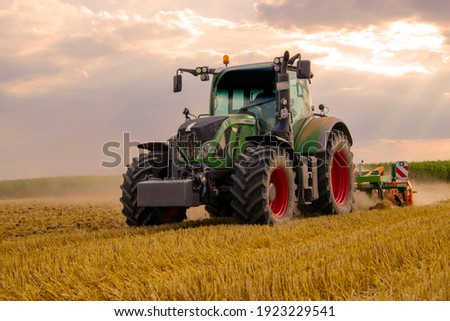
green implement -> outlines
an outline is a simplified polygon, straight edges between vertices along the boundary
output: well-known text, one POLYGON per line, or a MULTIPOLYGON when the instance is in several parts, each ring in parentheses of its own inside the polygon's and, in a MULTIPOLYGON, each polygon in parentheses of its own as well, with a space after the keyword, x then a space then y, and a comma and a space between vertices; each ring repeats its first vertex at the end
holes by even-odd
POLYGON ((362 162, 358 171, 355 172, 356 190, 364 192, 371 197, 377 198, 381 200, 385 199, 390 201, 394 204, 400 206, 409 206, 413 205, 413 193, 415 193, 409 180, 407 180, 408 176, 408 163, 405 161, 401 161, 391 164, 391 176, 389 181, 383 176, 384 172, 384 167, 380 166, 370 171, 362 171, 362 162))

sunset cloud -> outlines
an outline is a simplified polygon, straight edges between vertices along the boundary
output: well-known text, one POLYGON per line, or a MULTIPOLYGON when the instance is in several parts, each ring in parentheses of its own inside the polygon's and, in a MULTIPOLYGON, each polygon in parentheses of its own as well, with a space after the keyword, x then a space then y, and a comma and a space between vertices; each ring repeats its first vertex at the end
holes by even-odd
POLYGON ((281 0, 277 1, 267 0, 257 0, 254 5, 258 18, 272 24, 285 28, 299 28, 307 30, 324 29, 338 29, 345 28, 356 29, 370 25, 375 25, 389 21, 394 21, 408 19, 413 19, 422 21, 448 25, 448 12, 450 12, 450 4, 448 1, 436 0, 423 1, 411 0, 400 0, 396 1, 382 0, 353 0, 344 2, 335 0, 326 0, 322 1, 306 0, 299 1, 295 0, 281 0))
MULTIPOLYGON (((381 139, 444 139, 450 137, 448 122, 450 118, 450 50, 448 13, 450 3, 430 0, 425 3, 411 0, 397 1, 305 1, 282 0, 273 1, 211 0, 206 7, 203 1, 188 0, 179 2, 137 1, 39 0, 0 1, 0 28, 2 32, 0 48, 0 142, 3 151, 0 158, 3 170, 0 177, 101 173, 101 145, 108 140, 120 140, 124 132, 130 132, 135 140, 162 140, 172 135, 182 120, 181 110, 188 106, 194 114, 206 113, 208 101, 208 84, 186 78, 185 92, 176 95, 172 93, 171 77, 177 68, 204 65, 220 65, 223 53, 230 55, 232 65, 270 60, 286 51, 301 52, 303 59, 312 59, 314 75, 313 86, 315 104, 323 103, 331 108, 330 114, 344 119, 349 125, 355 141, 373 141, 381 139), (25 171, 26 162, 20 156, 23 150, 33 151, 35 166, 25 171), (53 152, 58 157, 49 158, 53 152)), ((434 154, 422 153, 426 157, 434 154)), ((411 148, 415 145, 402 144, 411 148)))

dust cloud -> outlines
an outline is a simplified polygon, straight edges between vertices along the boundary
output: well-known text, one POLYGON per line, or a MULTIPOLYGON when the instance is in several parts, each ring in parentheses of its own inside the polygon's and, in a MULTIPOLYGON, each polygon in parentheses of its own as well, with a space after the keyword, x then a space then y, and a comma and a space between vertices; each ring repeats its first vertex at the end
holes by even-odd
MULTIPOLYGON (((75 177, 36 179, 11 181, 0 181, 0 200, 6 202, 16 199, 36 199, 50 201, 56 203, 69 203, 73 204, 88 203, 113 203, 121 207, 120 199, 121 195, 120 186, 124 180, 119 176, 117 177, 75 177)), ((418 191, 413 195, 415 207, 435 203, 443 200, 450 199, 450 183, 439 181, 428 181, 415 180, 411 181, 414 191, 418 191)), ((361 211, 370 209, 380 205, 380 201, 375 198, 371 198, 364 192, 355 191, 355 198, 354 211, 361 211)), ((203 206, 188 209, 187 214, 188 220, 196 220, 209 218, 209 216, 203 206)))
POLYGON ((364 192, 355 191, 355 202, 353 208, 354 211, 360 211, 367 210, 373 207, 377 204, 378 200, 374 198, 371 198, 364 192))
MULTIPOLYGON (((448 183, 437 181, 411 181, 412 187, 415 192, 413 196, 413 202, 415 206, 420 206, 432 204, 441 201, 445 200, 450 199, 450 183, 448 183)), ((363 192, 355 191, 355 199, 354 210, 359 211, 363 210, 367 210, 375 207, 380 201, 375 198, 370 198, 367 194, 363 192)))
POLYGON ((205 219, 209 218, 209 214, 206 211, 203 205, 198 207, 193 207, 188 209, 187 212, 187 216, 188 220, 194 220, 192 221, 205 219))
POLYGON ((420 206, 422 205, 426 205, 438 202, 444 200, 450 199, 450 183, 431 181, 426 182, 424 181, 411 181, 412 186, 414 191, 418 191, 414 195, 414 205, 420 206))
POLYGON ((120 185, 122 181, 121 177, 109 176, 102 177, 80 176, 72 177, 61 177, 19 180, 9 181, 0 181, 0 200, 25 199, 42 199, 60 200, 65 202, 88 201, 119 201, 120 194, 120 185))

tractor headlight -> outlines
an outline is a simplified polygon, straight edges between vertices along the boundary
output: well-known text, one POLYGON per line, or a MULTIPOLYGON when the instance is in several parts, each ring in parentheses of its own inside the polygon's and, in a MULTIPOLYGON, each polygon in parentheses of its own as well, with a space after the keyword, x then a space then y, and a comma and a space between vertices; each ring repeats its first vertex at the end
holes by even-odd
POLYGON ((212 143, 210 142, 208 142, 204 144, 199 148, 197 155, 197 159, 205 159, 207 157, 210 150, 212 146, 212 143))
POLYGON ((200 74, 202 72, 202 68, 201 67, 197 67, 195 71, 196 71, 197 74, 200 74))

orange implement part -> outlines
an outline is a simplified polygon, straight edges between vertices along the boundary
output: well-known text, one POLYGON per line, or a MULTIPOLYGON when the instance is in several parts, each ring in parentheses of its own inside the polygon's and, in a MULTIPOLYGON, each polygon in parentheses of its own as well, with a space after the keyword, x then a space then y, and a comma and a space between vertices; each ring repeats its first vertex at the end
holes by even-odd
POLYGON ((380 166, 376 168, 375 167, 374 171, 378 171, 381 177, 383 175, 385 170, 383 166, 380 166))
POLYGON ((413 189, 411 183, 408 181, 399 181, 395 182, 391 182, 390 181, 389 186, 395 187, 394 186, 402 185, 406 185, 406 189, 404 193, 401 192, 397 189, 389 189, 383 190, 383 196, 388 200, 397 205, 399 205, 399 200, 401 201, 403 206, 412 206, 413 204, 413 189))
MULTIPOLYGON (((384 174, 384 170, 385 170, 383 166, 380 166, 370 171, 363 174, 362 176, 378 176, 376 175, 382 176, 384 174)), ((359 177, 359 172, 358 175, 359 177)))

